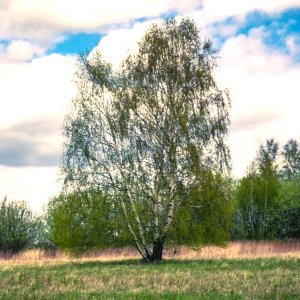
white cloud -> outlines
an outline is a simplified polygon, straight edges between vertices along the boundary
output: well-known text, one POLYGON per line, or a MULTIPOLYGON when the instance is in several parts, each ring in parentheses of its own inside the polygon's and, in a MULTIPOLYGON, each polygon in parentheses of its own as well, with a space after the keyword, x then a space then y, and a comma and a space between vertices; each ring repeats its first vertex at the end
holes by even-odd
POLYGON ((21 62, 30 60, 35 57, 41 55, 45 52, 44 48, 27 41, 23 40, 12 40, 5 48, 3 45, 1 49, 0 47, 0 61, 7 63, 10 62, 21 62))
MULTIPOLYGON (((242 21, 245 14, 256 9, 271 13, 276 13, 282 10, 293 7, 300 6, 299 0, 257 0, 251 1, 229 0, 225 1, 213 0, 205 0, 201 1, 193 0, 130 0, 126 1, 114 0, 107 1, 101 0, 87 0, 83 1, 63 0, 2 0, 0 7, 0 17, 1 21, 0 34, 0 40, 16 40, 23 43, 22 47, 28 47, 25 42, 33 44, 37 47, 48 49, 58 42, 62 41, 68 33, 89 32, 100 32, 104 33, 118 24, 127 24, 137 19, 146 18, 156 18, 163 14, 175 11, 182 15, 189 15, 197 20, 200 27, 207 27, 211 22, 221 21, 230 16, 234 16, 237 21, 236 24, 225 25, 217 28, 227 35, 235 31, 237 25, 242 21)), ((29 50, 15 52, 14 42, 11 46, 14 54, 26 54, 29 50)), ((41 50, 35 49, 37 55, 41 50)))
POLYGON ((296 55, 300 53, 299 44, 300 43, 297 43, 298 38, 294 35, 293 35, 286 37, 286 44, 287 48, 291 55, 296 55))
POLYGON ((217 70, 217 78, 222 87, 228 87, 231 93, 232 101, 232 131, 230 137, 230 142, 232 150, 233 166, 233 170, 236 176, 242 176, 247 166, 254 157, 260 143, 264 143, 265 139, 273 137, 283 145, 290 138, 299 138, 300 125, 298 115, 300 108, 300 102, 297 98, 298 92, 298 79, 300 76, 300 66, 293 63, 289 57, 277 52, 271 50, 262 43, 263 29, 253 31, 249 36, 241 35, 228 39, 223 46, 220 53, 221 59, 220 67, 217 70))
MULTIPOLYGON (((148 27, 153 23, 153 21, 149 22, 138 22, 134 24, 132 28, 128 29, 118 29, 110 31, 106 36, 102 38, 99 44, 95 49, 100 50, 104 58, 111 63, 112 63, 113 67, 118 67, 127 54, 136 52, 138 49, 138 41, 140 41, 148 27)), ((155 22, 159 22, 158 20, 155 22)))
POLYGON ((30 120, 39 119, 45 117, 54 116, 60 120, 65 111, 69 99, 74 95, 75 89, 74 83, 72 82, 75 69, 75 58, 71 56, 62 56, 57 54, 53 54, 35 59, 27 63, 11 63, 1 62, 0 73, 0 96, 1 102, 5 103, 5 109, 0 109, 0 127, 10 126, 15 123, 30 120))
POLYGON ((29 202, 31 208, 35 211, 40 211, 43 205, 46 205, 50 197, 56 196, 60 188, 60 184, 58 180, 59 176, 59 169, 56 167, 34 167, 16 168, 0 166, 0 180, 1 184, 0 189, 0 200, 7 196, 9 200, 24 200, 29 202))
POLYGON ((208 27, 208 31, 210 35, 210 36, 214 36, 219 35, 223 37, 226 37, 233 36, 236 32, 241 24, 241 22, 238 22, 240 21, 236 19, 233 23, 228 24, 218 23, 208 27))
POLYGON ((270 13, 276 13, 282 10, 293 7, 300 6, 299 0, 255 0, 251 1, 229 0, 225 1, 213 0, 205 0, 201 1, 193 0, 180 0, 176 1, 170 0, 129 0, 125 1, 115 0, 106 1, 102 0, 88 0, 84 1, 62 0, 15 0, 5 1, 1 0, 0 15, 1 22, 0 35, 0 39, 22 39, 26 38, 39 43, 39 45, 44 47, 49 46, 54 42, 61 39, 63 34, 67 32, 86 32, 105 31, 106 26, 116 24, 125 23, 142 18, 155 18, 166 12, 176 11, 182 14, 190 14, 197 19, 202 26, 215 21, 220 21, 229 16, 242 17, 248 12, 255 10, 261 10, 270 13), (194 12, 194 10, 201 5, 201 8, 194 12))
MULTIPOLYGON (((0 149, 13 149, 5 155, 10 159, 19 152, 22 157, 18 157, 15 162, 9 162, 18 165, 30 162, 39 165, 50 160, 49 164, 58 160, 57 153, 62 151, 62 143, 61 130, 63 119, 69 108, 71 99, 75 94, 75 87, 73 74, 75 70, 75 58, 71 56, 64 56, 53 54, 34 59, 30 62, 25 62, 14 60, 0 60, 0 99, 1 103, 0 118, 0 141, 2 141, 0 149), (33 156, 38 154, 39 158, 33 156)), ((33 208, 38 209, 52 195, 59 191, 59 186, 57 182, 58 167, 11 167, 0 165, 0 198, 7 195, 9 199, 17 199, 28 200, 33 208)), ((1 157, 2 161, 6 159, 1 157)))
POLYGON ((28 37, 37 38, 39 41, 52 39, 62 32, 68 31, 73 32, 92 31, 103 30, 104 26, 119 23, 125 23, 138 18, 149 17, 155 17, 161 14, 175 10, 181 13, 192 10, 198 5, 198 1, 194 0, 181 0, 177 1, 169 0, 129 0, 125 1, 115 0, 106 1, 102 0, 87 0, 83 1, 63 0, 40 1, 32 0, 13 0, 4 2, 0 7, 0 16, 1 22, 0 35, 0 39, 7 39, 28 37))
POLYGON ((283 10, 290 8, 296 7, 300 7, 300 3, 299 0, 254 0, 250 1, 230 0, 223 1, 215 0, 203 0, 201 9, 198 10, 192 13, 192 17, 198 20, 200 25, 206 24, 222 20, 228 17, 233 17, 242 18, 248 13, 253 11, 258 10, 268 13, 278 13, 283 10))

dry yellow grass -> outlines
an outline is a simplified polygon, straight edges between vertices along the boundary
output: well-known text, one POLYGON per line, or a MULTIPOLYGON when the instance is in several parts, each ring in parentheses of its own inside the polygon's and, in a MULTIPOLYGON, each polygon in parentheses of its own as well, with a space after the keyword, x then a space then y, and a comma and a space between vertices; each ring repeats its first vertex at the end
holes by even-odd
POLYGON ((241 259, 270 258, 274 257, 281 258, 300 258, 300 241, 242 241, 238 242, 231 242, 225 247, 210 246, 206 246, 198 250, 194 250, 182 247, 175 256, 175 258, 180 259, 221 259, 225 258, 232 259, 241 259))
MULTIPOLYGON (((274 257, 279 258, 300 258, 300 241, 256 241, 243 241, 239 242, 230 242, 226 247, 207 246, 197 249, 193 249, 183 246, 165 249, 164 259, 192 260, 211 259, 221 259, 225 258, 232 259, 241 259, 270 258, 274 257)), ((0 256, 0 266, 27 265, 47 265, 68 263, 72 261, 106 261, 115 260, 136 259, 140 258, 139 254, 132 248, 121 248, 119 249, 109 249, 101 251, 95 251, 84 254, 77 258, 71 257, 67 254, 59 251, 55 252, 51 252, 39 249, 35 249, 24 251, 10 257, 0 256)))

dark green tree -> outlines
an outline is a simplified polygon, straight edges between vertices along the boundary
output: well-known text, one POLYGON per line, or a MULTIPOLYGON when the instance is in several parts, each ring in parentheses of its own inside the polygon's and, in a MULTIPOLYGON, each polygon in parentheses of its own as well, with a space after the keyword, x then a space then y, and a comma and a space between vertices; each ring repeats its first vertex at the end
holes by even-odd
POLYGON ((32 212, 26 203, 21 201, 8 201, 5 197, 0 203, 0 251, 8 253, 16 253, 23 249, 27 247, 32 247, 36 245, 37 241, 38 227, 38 223, 32 212))
MULTIPOLYGON (((66 139, 64 155, 63 172, 65 176, 65 188, 77 191, 94 188, 104 190, 109 198, 113 200, 114 206, 122 209, 124 222, 136 248, 146 261, 161 260, 164 246, 170 235, 179 210, 191 200, 197 198, 205 199, 194 195, 206 188, 202 175, 206 172, 219 175, 225 180, 228 169, 229 152, 224 142, 227 134, 229 121, 229 101, 228 94, 218 88, 213 73, 216 63, 216 53, 210 41, 202 41, 195 23, 187 18, 178 22, 172 19, 160 25, 152 25, 139 44, 138 53, 127 57, 118 72, 113 72, 110 65, 102 60, 100 53, 81 58, 79 75, 77 96, 73 103, 73 111, 66 119, 64 128, 66 139)), ((228 191, 219 189, 222 197, 217 199, 226 206, 228 191)), ((216 200, 212 197, 206 197, 208 203, 216 200)), ((220 240, 227 235, 220 235, 220 240)))
POLYGON ((169 240, 175 245, 188 245, 197 247, 198 245, 209 243, 218 245, 222 245, 230 238, 230 231, 233 225, 232 218, 234 210, 234 205, 232 197, 233 190, 233 185, 230 179, 226 179, 220 174, 209 171, 206 171, 201 174, 202 186, 194 187, 190 192, 190 198, 181 204, 174 217, 174 222, 169 235, 169 240))
POLYGON ((277 157, 278 159, 279 145, 272 139, 268 139, 265 144, 260 146, 257 156, 253 163, 251 165, 245 177, 243 177, 239 183, 236 196, 238 209, 237 214, 240 214, 245 233, 245 237, 256 240, 270 237, 271 231, 269 219, 272 217, 273 211, 276 208, 279 189, 278 170, 277 157))
POLYGON ((300 176, 294 176, 289 180, 281 180, 280 185, 278 196, 278 203, 279 205, 276 211, 275 210, 272 219, 273 223, 273 226, 276 230, 276 236, 281 239, 288 238, 300 238, 300 176))
POLYGON ((282 153, 283 157, 283 164, 281 172, 282 177, 287 180, 290 180, 300 175, 300 148, 299 144, 296 140, 292 139, 290 139, 284 146, 282 153))
POLYGON ((283 146, 282 157, 282 163, 280 171, 280 187, 278 195, 278 206, 272 216, 272 227, 274 228, 276 237, 281 238, 300 238, 300 149, 299 144, 295 139, 291 139, 283 146))

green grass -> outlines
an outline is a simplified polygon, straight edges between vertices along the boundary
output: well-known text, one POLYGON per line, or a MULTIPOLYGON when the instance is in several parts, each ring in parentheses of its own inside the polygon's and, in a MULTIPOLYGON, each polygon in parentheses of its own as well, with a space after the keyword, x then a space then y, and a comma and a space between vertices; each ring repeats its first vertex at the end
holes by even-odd
POLYGON ((260 259, 228 260, 167 261, 156 264, 145 264, 137 260, 101 262, 77 262, 38 266, 0 266, 0 299, 300 299, 300 259, 260 259))

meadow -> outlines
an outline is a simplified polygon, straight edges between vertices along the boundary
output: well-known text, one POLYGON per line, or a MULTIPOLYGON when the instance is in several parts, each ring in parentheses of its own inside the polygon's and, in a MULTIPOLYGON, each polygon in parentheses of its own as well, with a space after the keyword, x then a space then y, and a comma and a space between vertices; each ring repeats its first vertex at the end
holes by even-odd
POLYGON ((90 252, 77 258, 73 258, 61 252, 51 253, 40 250, 29 250, 12 257, 3 256, 0 260, 0 299, 300 299, 300 242, 295 240, 290 242, 232 242, 226 247, 207 246, 197 250, 184 247, 166 249, 165 259, 162 263, 150 264, 143 263, 133 249, 129 248, 90 252))

